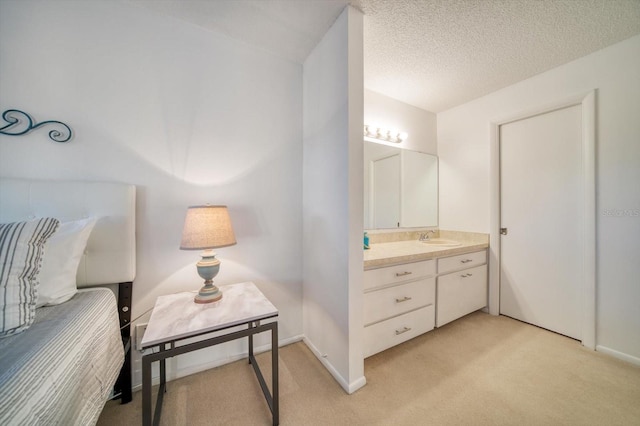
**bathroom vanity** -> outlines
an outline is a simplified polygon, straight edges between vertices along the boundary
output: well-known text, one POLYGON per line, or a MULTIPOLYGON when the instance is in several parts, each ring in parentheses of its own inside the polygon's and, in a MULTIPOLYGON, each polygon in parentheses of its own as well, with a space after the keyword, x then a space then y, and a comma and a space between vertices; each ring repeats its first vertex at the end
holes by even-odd
POLYGON ((438 224, 438 158, 434 155, 398 147, 366 141, 364 147, 364 225, 369 231, 370 249, 364 251, 364 292, 363 321, 364 328, 363 349, 365 358, 439 327, 477 310, 487 306, 487 252, 489 236, 485 234, 449 231, 412 231, 417 228, 436 228, 438 224))
POLYGON ((373 235, 371 249, 364 252, 364 354, 365 358, 441 326, 487 305, 487 257, 488 235, 482 234, 440 231, 436 236, 425 241, 419 241, 420 232, 402 232, 373 235))

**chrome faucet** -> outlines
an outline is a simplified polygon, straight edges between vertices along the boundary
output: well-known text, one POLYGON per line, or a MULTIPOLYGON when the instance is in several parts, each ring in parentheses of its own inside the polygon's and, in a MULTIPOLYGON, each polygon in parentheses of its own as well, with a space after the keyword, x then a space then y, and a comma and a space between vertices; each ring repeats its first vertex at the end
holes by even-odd
POLYGON ((419 241, 427 241, 430 239, 429 235, 430 233, 434 234, 437 232, 434 230, 430 230, 423 233, 421 233, 419 239, 419 241))

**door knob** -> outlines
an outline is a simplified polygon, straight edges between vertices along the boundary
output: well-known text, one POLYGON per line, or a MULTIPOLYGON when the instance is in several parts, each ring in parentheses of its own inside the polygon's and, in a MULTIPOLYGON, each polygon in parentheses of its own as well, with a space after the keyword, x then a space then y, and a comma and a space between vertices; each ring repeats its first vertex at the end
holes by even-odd
POLYGON ((503 235, 507 235, 508 233, 508 229, 506 228, 500 228, 500 234, 503 235))

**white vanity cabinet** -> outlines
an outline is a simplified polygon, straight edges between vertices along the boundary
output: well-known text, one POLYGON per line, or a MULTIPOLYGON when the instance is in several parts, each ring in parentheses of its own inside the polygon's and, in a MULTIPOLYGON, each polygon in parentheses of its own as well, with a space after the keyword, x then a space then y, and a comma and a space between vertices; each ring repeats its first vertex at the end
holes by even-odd
POLYGON ((465 315, 487 306, 487 250, 482 250, 476 252, 437 259, 438 274, 437 281, 436 316, 436 327, 439 327, 465 315))
POLYGON ((435 324, 435 286, 436 264, 434 259, 424 261, 364 271, 364 354, 365 358, 417 336, 433 329, 435 324))

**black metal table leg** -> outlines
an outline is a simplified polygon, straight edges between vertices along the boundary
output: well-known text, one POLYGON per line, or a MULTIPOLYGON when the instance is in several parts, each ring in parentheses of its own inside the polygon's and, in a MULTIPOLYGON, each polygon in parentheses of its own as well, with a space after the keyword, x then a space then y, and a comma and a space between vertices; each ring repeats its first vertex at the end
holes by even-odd
POLYGON ((278 350, 279 352, 278 343, 278 326, 277 322, 273 322, 274 326, 271 330, 272 344, 272 390, 273 408, 272 412, 273 422, 273 426, 277 426, 279 423, 279 374, 278 367, 279 359, 278 350))
POLYGON ((151 360, 144 356, 142 358, 142 408, 143 426, 152 426, 151 409, 151 360))
MULTIPOLYGON (((251 364, 254 353, 253 349, 254 347, 253 343, 253 338, 254 334, 253 333, 248 335, 248 354, 249 352, 248 360, 249 364, 251 364)), ((251 329, 255 327, 254 323, 250 322, 248 325, 248 328, 251 329)))
MULTIPOLYGON (((158 393, 156 401, 156 405, 152 423, 155 426, 159 424, 161 414, 164 395, 166 392, 166 357, 162 356, 163 357, 159 360, 160 366, 159 367, 160 372, 158 393)), ((166 345, 162 344, 160 347, 160 354, 164 353, 166 350, 166 345)), ((173 349, 173 342, 171 345, 171 349, 173 349)))
POLYGON ((154 426, 159 424, 164 395, 166 392, 166 358, 164 355, 166 348, 164 344, 159 345, 160 351, 156 354, 150 354, 142 357, 142 420, 143 426, 154 426), (155 410, 152 410, 152 387, 151 366, 154 361, 159 361, 160 371, 160 383, 156 400, 155 410))

